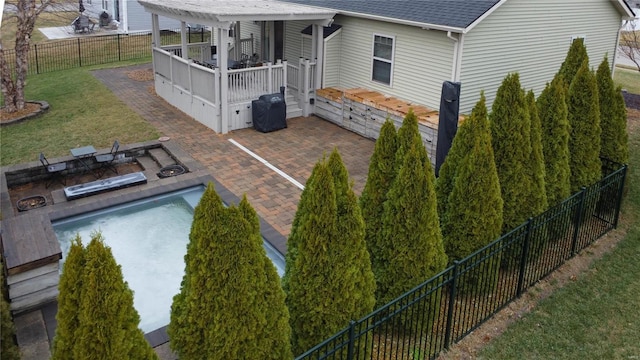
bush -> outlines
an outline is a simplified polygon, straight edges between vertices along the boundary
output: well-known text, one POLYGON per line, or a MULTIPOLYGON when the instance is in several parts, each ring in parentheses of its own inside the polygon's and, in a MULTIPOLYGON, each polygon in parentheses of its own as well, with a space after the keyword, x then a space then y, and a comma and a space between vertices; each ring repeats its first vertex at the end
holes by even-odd
POLYGON ((395 177, 395 159, 397 148, 397 135, 394 123, 387 119, 381 128, 380 135, 375 144, 374 152, 371 157, 367 179, 363 192, 359 200, 365 225, 365 241, 370 255, 372 268, 375 275, 383 265, 380 264, 381 254, 384 248, 381 244, 381 239, 380 235, 382 224, 381 220, 384 208, 383 204, 387 199, 387 194, 395 177))
POLYGON ((80 306, 78 310, 78 324, 72 357, 79 359, 157 359, 157 356, 146 340, 142 331, 138 327, 140 318, 133 305, 133 293, 123 279, 121 268, 114 259, 110 248, 103 243, 103 239, 101 233, 94 233, 85 253, 85 266, 83 274, 80 306))
POLYGON ((557 75, 561 77, 565 88, 568 89, 575 76, 582 65, 586 61, 588 67, 589 60, 586 48, 584 44, 584 38, 576 38, 572 43, 557 75))
POLYGON ((555 79, 547 85, 537 100, 538 113, 542 127, 542 146, 545 165, 545 186, 548 205, 554 206, 566 199, 571 194, 569 156, 569 136, 570 128, 568 120, 568 112, 566 102, 566 92, 561 80, 555 79))
POLYGON ((596 73, 598 89, 600 111, 601 135, 601 145, 600 156, 623 164, 628 162, 628 136, 626 128, 627 115, 623 97, 620 88, 614 88, 614 84, 606 55, 596 73))
POLYGON ((225 208, 210 182, 195 210, 186 259, 186 269, 180 293, 174 297, 170 325, 168 330, 172 347, 182 359, 227 359, 244 358, 248 354, 259 359, 286 359, 292 357, 289 339, 288 315, 284 302, 284 293, 280 287, 276 269, 268 258, 262 244, 257 216, 245 198, 236 206, 225 208))
POLYGON ((535 98, 533 91, 529 91, 525 97, 530 118, 530 135, 531 151, 528 170, 531 181, 531 188, 529 192, 529 199, 525 205, 531 208, 530 216, 537 216, 546 210, 548 206, 545 183, 545 167, 542 140, 542 129, 535 98))
POLYGON ((594 74, 588 69, 588 61, 584 61, 571 84, 569 89, 568 112, 568 117, 571 128, 569 143, 571 179, 571 189, 574 193, 584 186, 588 186, 598 181, 601 176, 601 162, 599 157, 601 145, 600 115, 597 83, 594 74))
POLYGON ((522 203, 530 199, 532 188, 530 174, 528 169, 531 151, 530 118, 524 94, 521 88, 518 74, 514 73, 507 76, 498 90, 492 108, 492 112, 490 116, 492 136, 492 144, 504 203, 503 208, 503 226, 502 233, 508 232, 521 224, 532 214, 532 210, 522 203))

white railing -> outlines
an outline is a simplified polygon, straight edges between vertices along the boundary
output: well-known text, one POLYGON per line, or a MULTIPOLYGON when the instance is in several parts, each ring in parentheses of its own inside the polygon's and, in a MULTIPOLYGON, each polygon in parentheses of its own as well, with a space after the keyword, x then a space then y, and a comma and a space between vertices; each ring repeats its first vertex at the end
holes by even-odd
POLYGON ((215 70, 193 63, 162 49, 154 48, 153 61, 155 73, 163 77, 169 81, 172 86, 178 86, 183 90, 188 92, 193 96, 197 96, 214 104, 216 103, 216 95, 219 84, 218 77, 216 72, 220 70, 215 70))
POLYGON ((281 86, 286 86, 284 79, 286 79, 286 62, 273 65, 270 62, 263 66, 243 69, 231 70, 228 73, 229 80, 228 103, 234 103, 255 100, 261 95, 279 92, 281 86))
MULTIPOLYGON (((211 44, 207 42, 202 42, 198 43, 188 43, 188 58, 197 60, 202 62, 211 59, 211 44)), ((166 51, 170 52, 170 53, 179 57, 182 57, 182 48, 180 44, 175 44, 171 45, 168 45, 160 47, 166 51)))
POLYGON ((287 66, 287 87, 291 90, 297 92, 299 88, 299 82, 298 84, 299 74, 299 69, 296 65, 288 63, 287 66))
MULTIPOLYGON (((298 86, 298 101, 304 106, 310 103, 310 99, 315 97, 315 75, 316 61, 312 62, 309 60, 300 58, 299 63, 298 86)), ((306 115, 307 116, 306 112, 302 112, 306 115)))

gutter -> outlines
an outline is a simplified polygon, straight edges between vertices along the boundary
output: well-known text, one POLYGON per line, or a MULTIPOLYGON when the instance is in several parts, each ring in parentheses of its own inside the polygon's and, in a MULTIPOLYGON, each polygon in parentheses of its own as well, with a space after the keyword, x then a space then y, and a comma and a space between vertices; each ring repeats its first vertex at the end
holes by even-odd
POLYGON ((454 43, 454 51, 452 64, 451 82, 459 82, 460 78, 462 59, 463 48, 464 38, 464 33, 459 33, 457 37, 452 36, 452 32, 448 30, 447 34, 447 38, 451 39, 454 43))

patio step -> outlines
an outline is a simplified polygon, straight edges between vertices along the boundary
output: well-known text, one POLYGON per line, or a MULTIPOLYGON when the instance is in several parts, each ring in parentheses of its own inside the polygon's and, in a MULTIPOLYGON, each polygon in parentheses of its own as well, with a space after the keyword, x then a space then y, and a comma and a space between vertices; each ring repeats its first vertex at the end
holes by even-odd
POLYGON ((298 103, 292 95, 288 94, 287 93, 285 100, 287 107, 286 115, 286 119, 288 119, 297 117, 302 116, 302 110, 299 105, 298 103))
POLYGON ((156 149, 151 149, 150 148, 149 153, 152 159, 156 161, 160 168, 166 167, 167 166, 176 164, 175 160, 170 156, 167 153, 164 149, 158 148, 154 148, 156 149))

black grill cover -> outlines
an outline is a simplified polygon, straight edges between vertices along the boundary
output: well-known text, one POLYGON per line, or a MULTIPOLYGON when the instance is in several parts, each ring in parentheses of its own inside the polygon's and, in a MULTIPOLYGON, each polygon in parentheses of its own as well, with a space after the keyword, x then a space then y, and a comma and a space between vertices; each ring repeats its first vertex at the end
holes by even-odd
POLYGON ((438 177, 440 167, 444 162, 456 134, 459 114, 460 83, 445 81, 442 88, 439 118, 438 135, 436 151, 436 162, 435 173, 438 177))
POLYGON ((258 100, 252 100, 252 119, 254 127, 257 131, 264 132, 269 132, 282 129, 287 127, 286 118, 286 104, 283 95, 280 93, 261 95, 258 100))

